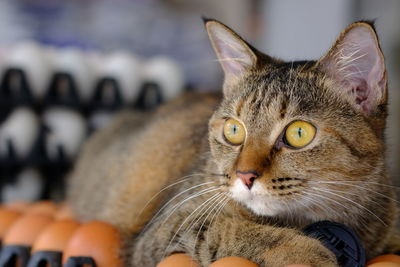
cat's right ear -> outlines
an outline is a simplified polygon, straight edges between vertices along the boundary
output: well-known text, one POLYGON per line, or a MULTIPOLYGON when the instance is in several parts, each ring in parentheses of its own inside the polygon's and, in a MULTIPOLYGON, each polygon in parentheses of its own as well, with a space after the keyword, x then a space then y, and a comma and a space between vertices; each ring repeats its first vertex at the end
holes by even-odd
POLYGON ((234 82, 237 79, 244 73, 257 65, 257 58, 256 54, 250 46, 237 34, 231 29, 219 21, 203 18, 208 34, 210 40, 225 74, 224 89, 224 94, 226 94, 230 83, 234 82))

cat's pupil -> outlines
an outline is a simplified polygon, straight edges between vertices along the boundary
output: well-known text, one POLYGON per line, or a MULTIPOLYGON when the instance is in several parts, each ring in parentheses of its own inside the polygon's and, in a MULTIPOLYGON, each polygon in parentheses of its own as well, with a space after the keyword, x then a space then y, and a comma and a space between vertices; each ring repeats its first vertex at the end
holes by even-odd
POLYGON ((301 139, 302 136, 302 128, 298 128, 298 134, 301 139))
POLYGON ((236 134, 237 132, 237 125, 233 125, 232 130, 233 130, 233 134, 236 134))

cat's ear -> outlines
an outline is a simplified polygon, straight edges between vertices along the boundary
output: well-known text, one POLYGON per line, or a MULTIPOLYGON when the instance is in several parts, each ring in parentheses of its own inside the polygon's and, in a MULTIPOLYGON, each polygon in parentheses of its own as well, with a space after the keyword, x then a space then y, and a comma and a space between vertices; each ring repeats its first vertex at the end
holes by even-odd
POLYGON ((219 21, 203 18, 210 40, 218 58, 218 60, 221 64, 225 74, 225 83, 235 79, 253 67, 257 65, 257 57, 255 52, 251 46, 245 42, 242 38, 231 29, 219 21))
POLYGON ((343 31, 331 49, 317 63, 318 68, 323 71, 337 82, 342 90, 346 90, 354 104, 364 112, 364 114, 369 115, 381 104, 386 104, 387 100, 387 78, 384 59, 373 24, 366 22, 357 22, 352 24, 343 31))

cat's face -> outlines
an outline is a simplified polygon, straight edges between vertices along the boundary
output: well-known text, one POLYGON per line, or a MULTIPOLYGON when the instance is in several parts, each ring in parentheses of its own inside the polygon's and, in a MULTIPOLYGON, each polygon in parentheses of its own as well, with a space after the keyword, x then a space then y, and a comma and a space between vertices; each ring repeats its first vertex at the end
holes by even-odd
POLYGON ((226 175, 223 181, 225 189, 232 198, 257 214, 267 216, 305 212, 310 216, 320 216, 325 213, 332 218, 341 210, 352 210, 352 202, 362 202, 368 192, 350 184, 359 181, 378 182, 384 171, 383 158, 383 132, 386 113, 386 76, 382 56, 373 30, 369 24, 353 24, 343 33, 329 53, 319 61, 286 63, 272 59, 254 50, 224 25, 212 20, 206 24, 214 47, 225 71, 224 100, 210 121, 210 145, 214 161, 219 173, 226 175))

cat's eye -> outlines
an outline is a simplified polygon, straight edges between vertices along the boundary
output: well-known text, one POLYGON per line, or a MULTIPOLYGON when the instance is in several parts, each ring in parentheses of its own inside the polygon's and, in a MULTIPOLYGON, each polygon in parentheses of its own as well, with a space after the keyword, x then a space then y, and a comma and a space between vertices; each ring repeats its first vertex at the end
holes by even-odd
POLYGON ((245 139, 246 135, 245 129, 242 123, 237 120, 233 119, 227 119, 225 123, 223 130, 223 133, 226 140, 230 143, 234 145, 239 145, 243 143, 245 139))
POLYGON ((285 135, 285 141, 288 146, 295 148, 300 148, 305 146, 309 144, 314 139, 316 132, 316 128, 311 124, 307 122, 303 121, 294 121, 286 128, 285 135))

